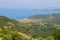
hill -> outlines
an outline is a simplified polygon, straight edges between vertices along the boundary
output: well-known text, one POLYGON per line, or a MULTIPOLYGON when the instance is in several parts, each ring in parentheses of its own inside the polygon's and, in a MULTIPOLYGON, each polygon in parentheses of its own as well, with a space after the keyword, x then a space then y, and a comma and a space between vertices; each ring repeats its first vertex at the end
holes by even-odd
POLYGON ((48 40, 50 38, 51 39, 51 38, 54 39, 60 37, 60 36, 58 36, 60 31, 57 32, 55 33, 55 30, 60 29, 60 26, 59 26, 60 24, 59 25, 57 24, 57 26, 56 25, 52 24, 49 22, 48 23, 46 22, 46 24, 44 22, 43 23, 42 22, 40 23, 40 22, 36 22, 35 24, 34 22, 28 22, 27 24, 26 22, 19 22, 16 20, 8 18, 4 16, 0 16, 0 38, 1 40, 38 40, 38 39, 40 40, 41 38, 42 40, 48 40), (58 33, 56 34, 56 33, 58 33), (56 35, 55 34, 56 34, 56 35), (57 35, 58 34, 58 35, 57 35), (53 36, 54 35, 54 36, 53 36), (56 36, 57 36, 57 37, 56 36), (55 38, 54 38, 55 37, 55 38))
POLYGON ((35 19, 36 20, 37 19, 41 21, 39 22, 51 22, 56 23, 60 23, 59 19, 60 20, 59 16, 60 18, 60 13, 53 13, 55 14, 50 14, 40 15, 36 15, 28 17, 28 19, 35 19))
POLYGON ((10 19, 4 16, 0 16, 0 40, 28 40, 29 39, 29 35, 27 39, 27 35, 21 32, 20 32, 18 28, 19 28, 21 27, 17 25, 20 24, 19 22, 13 19, 10 19))
MULTIPOLYGON (((54 32, 56 28, 58 29, 59 28, 60 30, 60 21, 58 20, 60 20, 59 16, 60 18, 60 13, 56 13, 54 14, 41 15, 37 15, 29 17, 25 19, 18 21, 24 23, 24 27, 23 25, 24 29, 23 33, 26 33, 28 35, 32 36, 34 38, 40 38, 38 37, 46 38, 51 35, 53 35, 54 32), (27 31, 28 32, 26 32, 26 31, 27 31)), ((21 31, 22 31, 22 30, 21 29, 21 31)))

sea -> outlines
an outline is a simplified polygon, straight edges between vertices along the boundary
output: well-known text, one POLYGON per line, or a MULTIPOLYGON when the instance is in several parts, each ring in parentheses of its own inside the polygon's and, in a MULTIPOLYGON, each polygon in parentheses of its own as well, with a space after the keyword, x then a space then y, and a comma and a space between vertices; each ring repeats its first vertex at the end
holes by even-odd
POLYGON ((60 13, 60 10, 56 10, 55 8, 55 10, 51 9, 0 9, 0 16, 5 16, 12 19, 20 20, 31 16, 36 15, 46 14, 59 13, 60 13))

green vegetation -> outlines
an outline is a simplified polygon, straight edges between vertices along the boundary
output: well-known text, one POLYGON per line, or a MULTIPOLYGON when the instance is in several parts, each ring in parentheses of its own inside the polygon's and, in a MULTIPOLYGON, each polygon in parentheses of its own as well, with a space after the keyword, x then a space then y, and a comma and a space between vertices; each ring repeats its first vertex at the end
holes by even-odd
POLYGON ((36 20, 37 19, 41 21, 39 22, 50 23, 48 22, 55 23, 59 24, 60 22, 60 13, 52 13, 54 14, 50 14, 40 15, 35 15, 27 18, 30 19, 35 19, 36 20))
POLYGON ((18 22, 16 20, 10 19, 4 16, 0 16, 0 40, 26 40, 26 38, 25 38, 17 32, 20 32, 16 30, 18 29, 16 28, 20 28, 18 26, 18 22))
MULTIPOLYGON (((58 14, 52 14, 53 15, 53 18, 51 16, 48 16, 48 18, 44 16, 44 17, 43 16, 40 17, 42 21, 42 22, 36 22, 35 24, 34 22, 29 22, 29 23, 22 23, 22 22, 19 22, 13 19, 10 19, 4 16, 0 16, 0 40, 59 40, 60 39, 60 18, 59 18, 60 17, 60 14, 59 13, 58 14), (43 18, 42 17, 43 17, 43 18), (51 18, 50 17, 51 17, 51 18), (52 19, 51 18, 52 18, 52 19), (43 20, 44 19, 44 20, 43 20), (48 20, 49 19, 49 20, 48 20), (50 20, 51 19, 51 20, 50 20)), ((35 17, 35 16, 34 16, 35 17)), ((32 18, 32 17, 31 18, 32 18)), ((34 19, 34 18, 33 18, 34 19)), ((38 19, 39 19, 39 18, 38 19)))

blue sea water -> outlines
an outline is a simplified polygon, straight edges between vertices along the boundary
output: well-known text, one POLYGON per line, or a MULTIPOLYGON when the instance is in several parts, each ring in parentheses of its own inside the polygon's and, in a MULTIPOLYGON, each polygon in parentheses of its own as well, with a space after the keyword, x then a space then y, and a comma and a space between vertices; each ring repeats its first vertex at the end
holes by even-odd
POLYGON ((60 11, 54 11, 46 9, 37 9, 39 10, 33 9, 0 9, 0 16, 8 16, 6 17, 18 20, 26 18, 30 16, 41 14, 47 14, 56 13, 60 13, 60 11))

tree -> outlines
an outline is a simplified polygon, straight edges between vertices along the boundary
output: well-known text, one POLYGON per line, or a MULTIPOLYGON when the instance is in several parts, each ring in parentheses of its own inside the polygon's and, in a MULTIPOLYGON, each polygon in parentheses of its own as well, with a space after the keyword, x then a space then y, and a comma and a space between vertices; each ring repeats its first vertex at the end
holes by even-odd
POLYGON ((39 40, 43 40, 43 38, 41 37, 39 37, 39 40))
POLYGON ((60 40, 60 29, 59 29, 55 30, 55 31, 53 35, 55 39, 56 40, 60 40))
POLYGON ((48 36, 46 40, 55 40, 53 36, 48 36))

